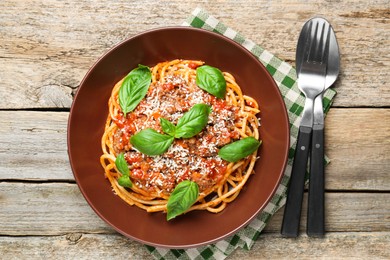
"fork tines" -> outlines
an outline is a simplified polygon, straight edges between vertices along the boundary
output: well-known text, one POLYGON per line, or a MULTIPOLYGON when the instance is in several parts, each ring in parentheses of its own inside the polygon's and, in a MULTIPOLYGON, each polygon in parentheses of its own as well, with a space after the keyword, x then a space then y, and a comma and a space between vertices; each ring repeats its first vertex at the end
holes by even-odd
POLYGON ((304 60, 308 61, 310 60, 319 63, 326 63, 328 55, 330 38, 331 29, 330 25, 326 23, 319 19, 319 20, 314 19, 309 22, 307 28, 307 32, 311 34, 312 37, 308 37, 306 44, 308 50, 305 54, 304 60), (326 37, 326 40, 323 38, 326 37))

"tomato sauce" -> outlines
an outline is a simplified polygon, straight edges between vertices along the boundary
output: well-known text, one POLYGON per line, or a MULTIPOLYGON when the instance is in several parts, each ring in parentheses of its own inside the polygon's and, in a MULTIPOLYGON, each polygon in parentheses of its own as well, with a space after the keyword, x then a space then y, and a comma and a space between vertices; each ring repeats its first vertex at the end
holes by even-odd
MULTIPOLYGON (((189 82, 177 75, 167 77, 164 83, 156 82, 151 84, 146 96, 134 110, 126 115, 120 114, 113 120, 118 127, 114 139, 114 148, 117 153, 124 152, 125 158, 130 166, 130 177, 137 186, 148 191, 157 191, 168 194, 173 190, 176 184, 184 180, 191 180, 197 183, 201 192, 210 188, 221 181, 227 169, 228 162, 224 161, 217 155, 220 148, 234 139, 238 139, 239 134, 235 127, 235 123, 238 117, 238 108, 228 105, 225 100, 216 98, 198 87, 194 81, 189 82), (130 137, 143 129, 152 128, 161 133, 160 118, 164 118, 175 124, 192 106, 204 102, 212 107, 207 126, 196 136, 186 139, 175 139, 168 151, 158 156, 149 156, 141 153, 132 147, 129 141, 130 137)), ((195 69, 198 65, 190 63, 188 66, 195 69)))

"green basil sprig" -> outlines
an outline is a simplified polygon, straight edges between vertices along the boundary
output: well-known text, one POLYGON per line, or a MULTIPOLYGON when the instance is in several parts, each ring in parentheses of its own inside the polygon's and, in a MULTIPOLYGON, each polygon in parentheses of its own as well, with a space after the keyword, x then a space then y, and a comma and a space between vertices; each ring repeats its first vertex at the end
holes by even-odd
POLYGON ((226 93, 226 81, 224 77, 222 72, 218 69, 214 67, 208 65, 204 65, 199 67, 196 69, 196 84, 202 89, 213 95, 218 98, 224 98, 226 93))
POLYGON ((151 72, 149 67, 142 65, 138 65, 138 68, 132 70, 125 78, 119 90, 119 103, 122 110, 125 115, 133 110, 140 102, 145 96, 147 92, 151 82, 152 77, 151 72))
POLYGON ((189 180, 184 180, 177 185, 174 190, 171 194, 168 200, 167 205, 167 219, 168 221, 183 213, 189 209, 196 201, 199 195, 199 188, 197 183, 189 180))
POLYGON ((130 139, 131 144, 139 151, 147 155, 160 155, 167 151, 173 142, 175 138, 191 138, 200 132, 207 124, 209 115, 211 111, 211 107, 205 104, 196 104, 178 120, 177 126, 175 125, 165 118, 160 118, 160 124, 165 134, 158 133, 157 131, 150 128, 145 129, 132 136, 130 139))
POLYGON ((254 151, 258 149, 261 144, 261 141, 259 141, 253 137, 246 137, 246 138, 233 142, 224 146, 219 150, 218 155, 223 159, 230 162, 236 162, 246 157, 254 152, 254 151))
POLYGON ((200 132, 207 124, 209 115, 211 111, 211 107, 205 104, 196 104, 187 112, 179 119, 174 133, 175 138, 190 138, 194 136, 200 132))
POLYGON ((130 179, 130 172, 126 161, 123 153, 122 153, 118 155, 115 161, 115 164, 118 170, 122 175, 122 176, 118 178, 118 184, 124 187, 132 188, 132 183, 130 179))
POLYGON ((149 155, 158 155, 162 154, 168 150, 172 143, 175 137, 166 134, 162 134, 151 128, 146 129, 142 130, 136 134, 131 137, 130 140, 131 144, 139 151, 144 154, 149 155))

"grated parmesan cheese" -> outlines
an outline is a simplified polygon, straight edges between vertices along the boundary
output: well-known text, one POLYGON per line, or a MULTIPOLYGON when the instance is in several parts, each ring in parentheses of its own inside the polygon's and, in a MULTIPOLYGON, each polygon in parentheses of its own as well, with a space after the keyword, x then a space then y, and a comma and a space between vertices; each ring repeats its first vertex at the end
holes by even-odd
MULTIPOLYGON (((128 158, 138 157, 149 166, 142 169, 142 163, 133 163, 130 168, 134 173, 131 177, 141 189, 151 189, 169 194, 180 180, 189 179, 198 183, 201 192, 214 185, 221 179, 228 163, 217 156, 219 148, 230 141, 230 136, 234 136, 234 125, 237 115, 235 108, 227 105, 196 86, 194 81, 187 82, 185 78, 175 75, 166 75, 162 82, 153 83, 144 100, 131 112, 134 116, 128 116, 126 120, 132 118, 130 123, 135 126, 135 132, 129 132, 128 136, 147 128, 152 128, 162 133, 160 118, 162 117, 175 124, 194 104, 205 103, 212 106, 212 111, 209 116, 208 124, 203 131, 193 138, 175 140, 166 153, 158 156, 149 156, 142 154, 134 148, 124 151, 130 154, 128 158), (165 89, 166 84, 173 84, 173 88, 165 89), (140 170, 143 174, 135 174, 140 170)), ((130 131, 126 127, 118 131, 130 131)))

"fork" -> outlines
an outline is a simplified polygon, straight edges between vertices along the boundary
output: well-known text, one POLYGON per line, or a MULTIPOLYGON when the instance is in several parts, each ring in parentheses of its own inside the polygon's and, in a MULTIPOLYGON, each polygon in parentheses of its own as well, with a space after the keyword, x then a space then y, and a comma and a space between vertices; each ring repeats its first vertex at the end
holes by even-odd
POLYGON ((298 237, 302 202, 304 189, 305 175, 306 172, 313 125, 313 113, 314 99, 324 91, 327 66, 327 59, 329 50, 330 26, 324 19, 318 18, 314 18, 305 23, 298 40, 296 59, 296 64, 298 79, 298 87, 306 97, 303 114, 299 128, 296 150, 289 186, 287 194, 287 198, 282 225, 282 235, 289 237, 298 237))

